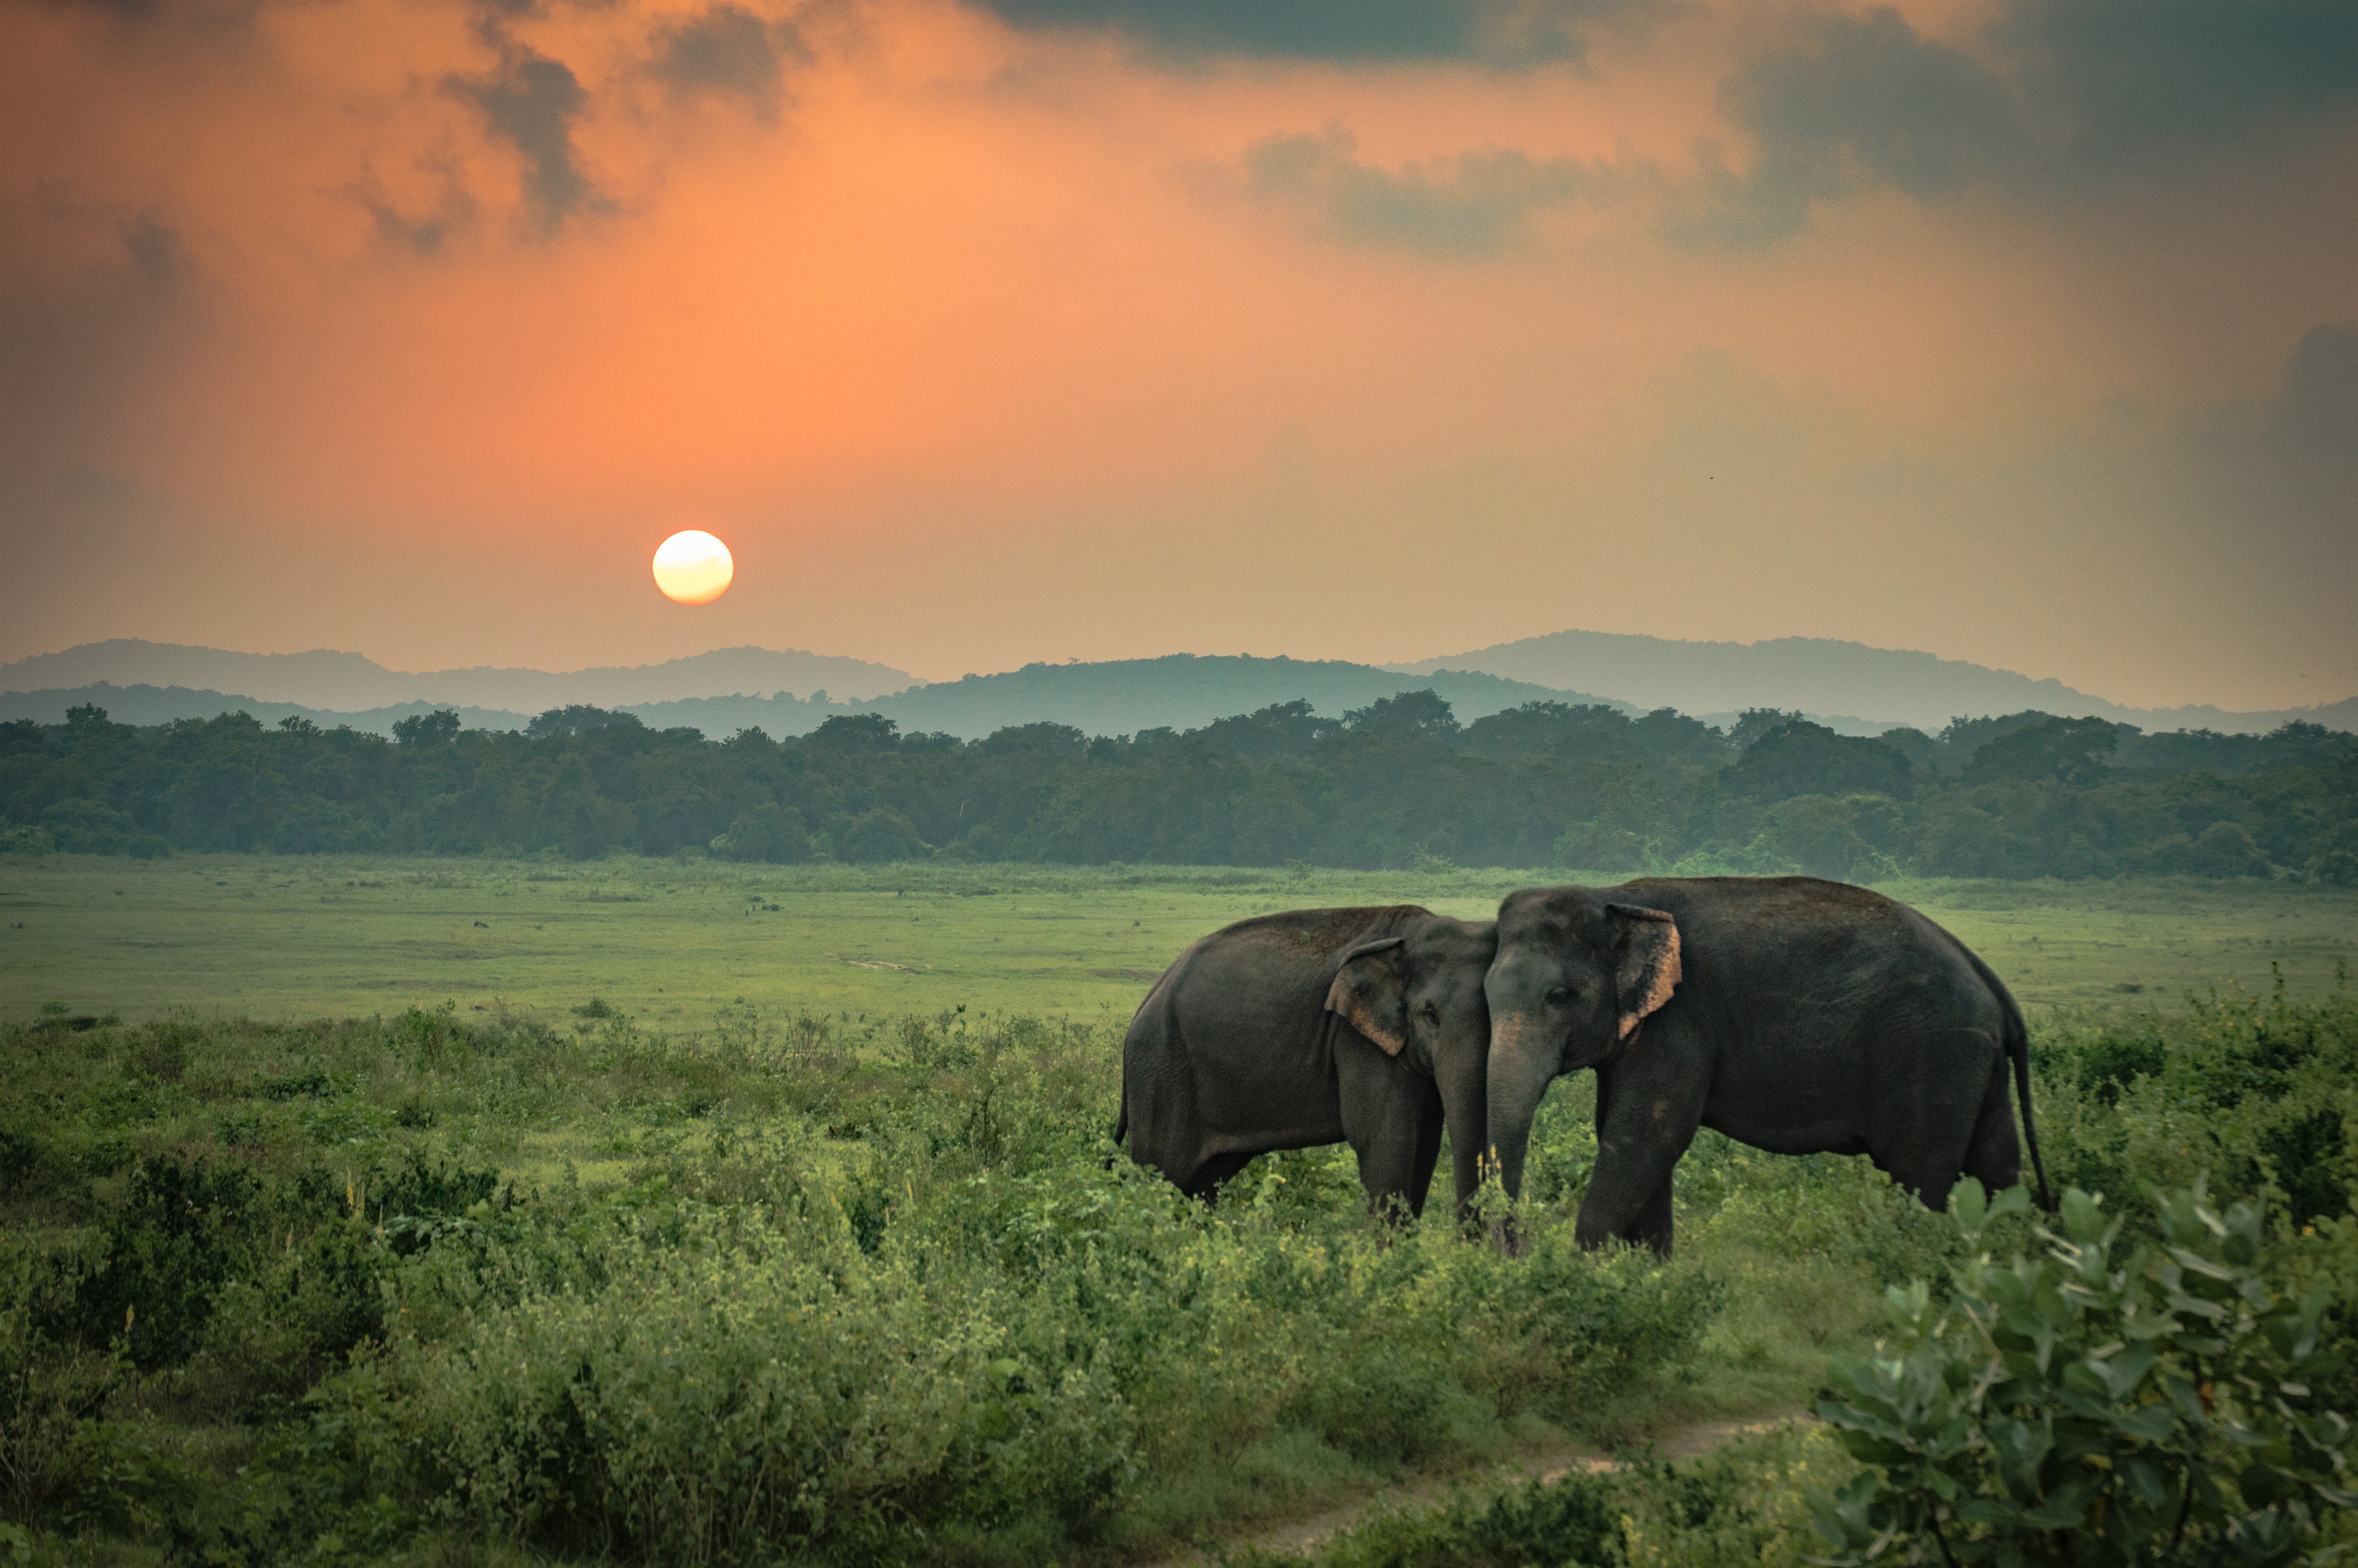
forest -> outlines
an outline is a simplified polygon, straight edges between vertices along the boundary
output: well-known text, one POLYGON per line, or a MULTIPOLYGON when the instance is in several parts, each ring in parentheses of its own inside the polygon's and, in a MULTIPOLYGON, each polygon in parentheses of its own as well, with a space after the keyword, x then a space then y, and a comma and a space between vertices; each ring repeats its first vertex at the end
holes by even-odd
POLYGON ((1801 872, 1859 881, 1897 874, 2013 879, 2182 875, 2358 883, 2358 737, 2298 722, 2264 736, 2193 731, 2147 735, 2127 725, 2028 711, 1861 739, 1775 709, 1754 709, 1725 731, 1667 708, 1634 718, 1612 708, 1538 701, 1463 724, 1433 692, 1410 690, 1329 719, 1298 700, 1188 730, 1096 737, 1045 722, 1004 729, 979 741, 900 730, 881 715, 837 716, 808 735, 779 741, 754 729, 716 743, 694 729, 650 730, 631 715, 581 706, 549 710, 519 734, 464 729, 449 710, 406 719, 393 740, 291 718, 270 729, 243 712, 145 728, 115 723, 97 706, 75 708, 62 725, 0 724, 0 851, 156 856, 186 852, 705 855, 761 862, 955 860, 1390 868, 1447 863, 1695 875, 1801 872))

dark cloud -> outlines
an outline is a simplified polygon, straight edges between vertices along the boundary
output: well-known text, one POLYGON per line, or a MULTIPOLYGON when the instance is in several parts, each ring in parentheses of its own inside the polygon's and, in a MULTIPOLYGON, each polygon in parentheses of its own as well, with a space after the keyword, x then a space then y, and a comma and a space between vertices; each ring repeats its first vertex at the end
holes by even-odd
POLYGON ((2339 481, 2345 520, 2358 522, 2358 330, 2322 324, 2309 330, 2299 344, 2287 367, 2280 394, 2270 411, 2267 429, 2270 443, 2280 459, 2301 472, 2339 481))
POLYGON ((1414 163, 1394 172, 1357 161, 1355 136, 1342 126, 1330 125, 1322 135, 1276 135, 1250 146, 1242 159, 1247 188, 1258 200, 1295 208, 1324 235, 1344 243, 1406 250, 1439 256, 1496 255, 1526 233, 1530 216, 1538 208, 1603 196, 1614 181, 1614 173, 1572 159, 1538 160, 1517 149, 1481 149, 1460 154, 1447 168, 1430 171, 1414 163))
POLYGON ((1717 165, 1706 165, 1702 209, 1673 222, 1674 235, 1693 242, 1750 246, 1786 237, 1806 227, 1811 207, 1864 184, 1890 184, 1922 200, 1952 195, 2018 155, 2013 98, 2006 84, 1963 51, 1919 38, 1897 13, 1884 9, 1862 18, 1826 18, 1813 22, 1806 44, 1758 63, 1722 88, 1722 110, 1758 138, 1754 167, 1741 177, 1717 165))
POLYGON ((1740 176, 1711 162, 1694 201, 1671 222, 1672 236, 1694 244, 1760 245, 1801 231, 1813 206, 1866 189, 1889 188, 1931 201, 1985 182, 2022 193, 2061 199, 2122 175, 2173 173, 2206 153, 2358 101, 2358 7, 2344 0, 2014 0, 1973 53, 1921 37, 1895 10, 1811 20, 1792 45, 1757 61, 1722 86, 1722 110, 1756 141, 1754 164, 1740 176))
POLYGON ((2344 0, 2012 0, 2006 19, 1992 30, 1991 42, 2002 55, 2021 60, 2019 82, 2033 121, 2058 126, 2066 177, 2076 168, 2096 174, 2171 164, 2195 149, 2358 100, 2358 7, 2344 0))
POLYGON ((1463 60, 1505 70, 1581 60, 1596 26, 1639 9, 1635 0, 975 0, 984 9, 1020 29, 1111 31, 1134 40, 1148 57, 1175 63, 1231 57, 1358 63, 1463 60))
POLYGON ((477 205, 451 169, 441 170, 441 189, 433 210, 413 215, 389 196, 373 174, 348 188, 348 193, 371 215, 380 246, 428 260, 442 254, 452 236, 473 224, 477 205))
POLYGON ((655 52, 647 68, 676 102, 705 95, 736 98, 763 124, 774 120, 784 94, 781 76, 787 60, 807 61, 811 56, 797 29, 789 22, 772 23, 734 5, 723 3, 691 19, 665 27, 655 36, 655 52))
POLYGON ((158 290, 173 287, 194 273, 193 261, 178 232, 157 221, 152 214, 142 213, 124 229, 122 239, 124 249, 141 279, 158 290))
POLYGON ((579 167, 570 137, 571 124, 587 108, 588 95, 567 65, 514 42, 493 29, 492 35, 504 55, 500 70, 482 77, 448 77, 447 89, 480 111, 492 133, 514 146, 525 163, 524 192, 530 222, 540 238, 550 238, 574 215, 609 211, 612 206, 579 167))

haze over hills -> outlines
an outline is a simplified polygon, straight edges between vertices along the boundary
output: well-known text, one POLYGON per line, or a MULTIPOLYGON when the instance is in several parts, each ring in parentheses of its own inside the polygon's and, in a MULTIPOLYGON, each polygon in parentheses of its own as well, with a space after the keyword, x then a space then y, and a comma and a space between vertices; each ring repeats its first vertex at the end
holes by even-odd
POLYGON ((1441 674, 1413 679, 1371 666, 1338 662, 1228 655, 1173 654, 1152 659, 1028 665, 1017 670, 919 687, 891 697, 825 710, 787 698, 722 697, 651 705, 632 709, 656 728, 687 723, 718 735, 757 725, 774 736, 814 729, 828 711, 869 711, 892 718, 903 732, 944 732, 976 740, 1010 726, 1044 722, 1069 725, 1092 735, 1126 734, 1157 728, 1195 729, 1220 719, 1293 700, 1308 700, 1316 712, 1332 718, 1405 689, 1431 688, 1449 701, 1462 722, 1534 700, 1599 702, 1608 699, 1477 674, 1441 674))
MULTIPOLYGON (((243 711, 271 727, 290 717, 304 718, 326 729, 346 724, 356 730, 390 736, 398 720, 453 705, 422 700, 354 710, 317 709, 295 703, 264 701, 242 695, 187 687, 97 683, 85 687, 0 694, 0 722, 27 719, 43 724, 65 723, 70 708, 89 704, 103 708, 113 722, 147 727, 189 719, 209 719, 226 712, 243 711)), ((454 708, 465 729, 522 730, 530 716, 461 705, 454 708)))
POLYGON ((732 693, 809 695, 822 689, 838 697, 863 699, 909 688, 916 678, 898 669, 843 656, 747 646, 715 650, 652 665, 601 667, 562 672, 483 666, 428 672, 393 671, 356 653, 325 650, 283 654, 263 654, 119 638, 0 665, 0 691, 64 690, 100 683, 209 690, 319 711, 350 712, 421 702, 531 714, 575 703, 613 708, 732 693))
MULTIPOLYGON (((888 697, 862 701, 730 695, 649 703, 602 703, 633 714, 652 728, 695 727, 717 740, 756 726, 775 738, 806 733, 832 716, 871 711, 893 719, 904 733, 942 732, 977 740, 1007 727, 1044 722, 1070 725, 1090 734, 1126 734, 1154 728, 1195 729, 1221 718, 1302 698, 1330 718, 1406 689, 1433 688, 1465 721, 1533 700, 1601 701, 1484 674, 1442 674, 1416 678, 1348 663, 1181 654, 1149 660, 1028 666, 1019 670, 910 688, 888 697)), ((96 704, 118 723, 152 724, 242 710, 270 725, 290 716, 388 734, 398 719, 441 705, 426 701, 341 712, 211 690, 105 684, 0 695, 0 719, 59 723, 77 704, 96 704)), ((522 729, 532 716, 523 711, 460 708, 460 721, 469 728, 522 729)))
POLYGON ((1009 726, 1053 721, 1098 735, 1199 727, 1217 719, 1299 698, 1330 717, 1406 689, 1430 687, 1450 701, 1462 722, 1530 701, 1602 702, 1637 711, 1670 706, 1724 727, 1747 707, 1798 710, 1851 734, 1875 734, 1901 722, 1936 732, 1952 718, 2036 710, 2135 724, 2149 732, 2188 728, 2265 733, 2295 718, 2358 731, 2358 697, 2311 709, 2236 714, 2205 707, 2135 710, 2060 684, 1923 654, 1800 637, 1755 643, 1698 643, 1573 632, 1401 666, 1220 655, 1044 665, 927 686, 887 666, 805 653, 736 647, 647 666, 559 672, 478 669, 413 674, 390 670, 352 653, 258 655, 129 640, 88 645, 0 666, 1 719, 59 723, 71 706, 93 702, 120 722, 151 724, 242 709, 270 724, 292 715, 388 734, 398 719, 438 707, 456 708, 469 728, 520 729, 542 710, 579 703, 630 711, 655 729, 691 725, 718 739, 753 726, 779 738, 808 732, 832 715, 871 711, 894 719, 903 730, 979 738, 1009 726), (125 678, 130 671, 217 671, 222 680, 125 678))
POLYGON ((1790 636, 1751 643, 1687 641, 1573 630, 1384 668, 1417 675, 1443 668, 1481 671, 1538 685, 1608 692, 1643 710, 1667 706, 1706 719, 1762 707, 1851 717, 1874 729, 1904 724, 1935 732, 1954 717, 1996 715, 2035 709, 2066 717, 2097 717, 2153 731, 2206 728, 2225 731, 2265 731, 2299 719, 2342 730, 2358 729, 2358 697, 2311 708, 2239 713, 2198 705, 2156 709, 2133 708, 2044 679, 1915 651, 1883 649, 1846 641, 1790 636))

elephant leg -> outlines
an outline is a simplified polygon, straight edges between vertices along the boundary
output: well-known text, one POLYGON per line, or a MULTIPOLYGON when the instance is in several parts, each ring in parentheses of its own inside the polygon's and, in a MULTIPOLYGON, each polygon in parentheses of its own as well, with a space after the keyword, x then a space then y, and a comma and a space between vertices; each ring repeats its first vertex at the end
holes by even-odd
POLYGON ((1246 1167, 1257 1156, 1250 1152, 1233 1152, 1215 1155, 1206 1159, 1182 1187, 1188 1195, 1202 1200, 1207 1207, 1216 1206, 1218 1187, 1246 1167))
POLYGON ((1964 1158, 1963 1173, 1974 1177, 1992 1194, 2019 1184, 2022 1174, 2022 1152, 2016 1124, 2007 1061, 2001 1057, 1982 1106, 1979 1120, 1964 1158))
POLYGON ((1682 1070, 1682 1055, 1666 1041, 1639 1043, 1661 1047, 1635 1060, 1623 1060, 1598 1070, 1598 1154, 1575 1225, 1575 1240, 1584 1248, 1599 1248, 1617 1239, 1642 1240, 1668 1257, 1671 1236, 1671 1203, 1672 1173, 1697 1130, 1709 1086, 1706 1074, 1682 1070))
MULTIPOLYGON (((1875 1162, 1934 1213, 1944 1212, 1949 1192, 1967 1168, 1969 1152, 1978 1141, 1993 1092, 2003 1098, 2005 1059, 1994 1042, 1977 1037, 1940 1068, 1891 1085, 1873 1119, 1869 1145, 1875 1162)), ((2010 1116, 2006 1126, 2011 1142, 2010 1116)))
POLYGON ((1665 1260, 1671 1255, 1673 1226, 1672 1211, 1673 1182, 1667 1174, 1648 1199, 1635 1220, 1619 1233, 1617 1238, 1634 1245, 1646 1245, 1665 1260))
POLYGON ((1420 1215, 1437 1156, 1443 1120, 1439 1091, 1431 1082, 1371 1047, 1352 1051, 1351 1059, 1337 1064, 1344 1133, 1357 1157, 1361 1180, 1372 1209, 1380 1213, 1404 1208, 1412 1216, 1420 1215))

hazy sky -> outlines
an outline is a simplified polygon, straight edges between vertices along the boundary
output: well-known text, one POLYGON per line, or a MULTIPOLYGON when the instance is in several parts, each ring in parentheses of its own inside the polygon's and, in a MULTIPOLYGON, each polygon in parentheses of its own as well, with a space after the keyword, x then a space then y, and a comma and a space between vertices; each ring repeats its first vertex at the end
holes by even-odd
POLYGON ((759 5, 576 0, 18 0, 0 22, 0 659, 122 634, 266 651, 344 646, 397 665, 629 664, 743 642, 855 654, 939 677, 1025 662, 1195 651, 1403 660, 1571 627, 1703 638, 1842 636, 2015 668, 2137 704, 2292 705, 2358 693, 2358 9, 2345 0, 1969 0, 1889 7, 1617 0, 1032 0, 759 5), (692 524, 730 541, 738 586, 707 610, 668 605, 647 579, 654 543, 692 524))

